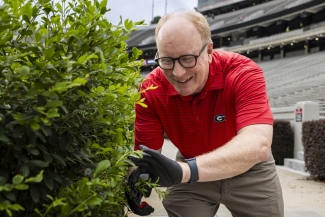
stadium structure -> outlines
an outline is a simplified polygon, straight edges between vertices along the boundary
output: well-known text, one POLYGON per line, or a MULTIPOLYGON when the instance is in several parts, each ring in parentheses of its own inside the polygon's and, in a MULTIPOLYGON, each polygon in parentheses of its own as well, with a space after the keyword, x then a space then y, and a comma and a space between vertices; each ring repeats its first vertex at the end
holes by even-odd
MULTIPOLYGON (((197 10, 205 16, 210 26, 215 49, 237 52, 250 58, 257 63, 263 70, 265 75, 269 100, 272 108, 292 106, 301 101, 315 101, 320 103, 320 116, 325 116, 325 0, 198 0, 197 10)), ((143 51, 141 58, 145 61, 140 73, 146 74, 156 67, 154 60, 157 50, 154 38, 155 25, 149 25, 138 30, 132 34, 128 41, 130 52, 133 46, 143 51)))

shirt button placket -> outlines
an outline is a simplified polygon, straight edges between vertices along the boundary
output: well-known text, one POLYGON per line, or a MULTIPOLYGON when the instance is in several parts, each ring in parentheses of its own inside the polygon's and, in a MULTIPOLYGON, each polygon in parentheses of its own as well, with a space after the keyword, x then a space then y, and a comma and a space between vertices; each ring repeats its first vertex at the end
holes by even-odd
POLYGON ((195 120, 195 121, 199 121, 200 118, 198 117, 200 116, 196 116, 197 114, 197 100, 196 100, 192 103, 194 104, 193 107, 194 112, 193 116, 195 116, 195 120))

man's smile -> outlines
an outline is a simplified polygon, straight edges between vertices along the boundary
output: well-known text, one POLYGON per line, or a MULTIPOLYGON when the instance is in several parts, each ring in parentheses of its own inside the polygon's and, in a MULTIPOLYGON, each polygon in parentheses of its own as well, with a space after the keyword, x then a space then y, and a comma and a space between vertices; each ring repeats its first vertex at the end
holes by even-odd
POLYGON ((193 78, 193 76, 187 79, 182 81, 180 80, 174 80, 177 81, 179 83, 185 83, 189 81, 193 78))

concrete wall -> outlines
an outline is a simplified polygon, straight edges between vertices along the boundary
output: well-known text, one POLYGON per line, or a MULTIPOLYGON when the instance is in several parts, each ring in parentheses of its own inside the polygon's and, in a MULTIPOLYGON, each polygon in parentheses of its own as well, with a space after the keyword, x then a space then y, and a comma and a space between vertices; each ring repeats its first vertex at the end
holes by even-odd
POLYGON ((294 106, 290 107, 286 107, 276 108, 272 108, 273 115, 275 120, 285 120, 290 121, 291 126, 293 131, 294 131, 295 120, 294 116, 295 108, 294 106))
POLYGON ((298 151, 303 151, 302 136, 302 123, 305 121, 314 120, 318 120, 320 119, 319 110, 319 103, 311 101, 305 101, 301 102, 298 102, 295 106, 289 107, 276 108, 272 108, 273 115, 275 120, 285 120, 289 121, 294 133, 294 157, 297 158, 298 151))

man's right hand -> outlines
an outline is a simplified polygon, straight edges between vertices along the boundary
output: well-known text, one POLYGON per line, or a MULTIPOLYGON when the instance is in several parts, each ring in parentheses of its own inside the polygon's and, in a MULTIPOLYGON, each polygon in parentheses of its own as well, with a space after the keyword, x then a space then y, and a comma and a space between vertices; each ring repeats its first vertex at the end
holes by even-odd
POLYGON ((183 171, 181 167, 177 162, 166 157, 160 153, 143 145, 139 145, 140 149, 144 152, 142 158, 128 157, 138 168, 134 171, 139 170, 138 173, 142 170, 149 174, 150 178, 154 181, 158 180, 158 184, 162 187, 169 187, 173 185, 181 183, 183 176, 183 171))
POLYGON ((140 216, 145 216, 150 215, 153 211, 154 213, 154 208, 147 204, 145 201, 141 202, 141 200, 143 196, 148 197, 150 196, 152 189, 153 188, 147 187, 146 186, 146 190, 145 195, 142 195, 142 194, 135 186, 138 180, 142 175, 146 173, 143 169, 141 169, 137 168, 137 169, 133 171, 129 177, 128 182, 128 186, 130 187, 130 191, 126 190, 126 191, 125 195, 129 206, 133 213, 140 216))

